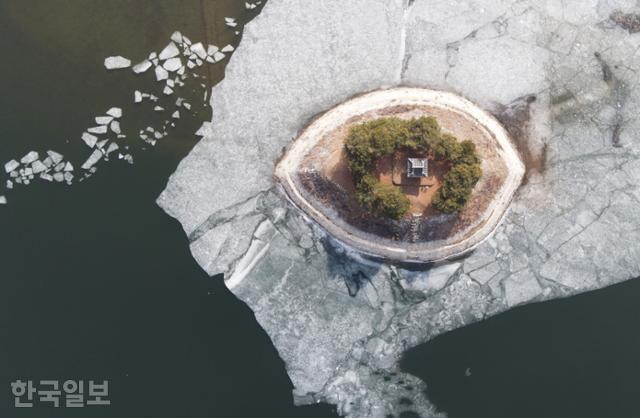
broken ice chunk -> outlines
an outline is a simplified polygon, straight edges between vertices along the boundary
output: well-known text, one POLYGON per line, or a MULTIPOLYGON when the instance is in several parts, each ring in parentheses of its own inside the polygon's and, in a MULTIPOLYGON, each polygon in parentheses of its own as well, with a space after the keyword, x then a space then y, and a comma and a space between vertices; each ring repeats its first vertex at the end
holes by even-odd
POLYGON ((159 66, 155 68, 155 72, 157 81, 160 81, 165 80, 169 77, 169 73, 161 66, 159 66))
POLYGON ((100 141, 96 144, 97 148, 102 149, 103 149, 106 144, 108 141, 108 139, 105 139, 100 141))
POLYGON ((37 152, 33 151, 32 151, 28 153, 20 160, 22 164, 30 164, 39 159, 39 155, 37 152))
POLYGON ((106 154, 108 155, 115 151, 119 149, 119 147, 117 143, 113 142, 111 143, 110 143, 108 148, 107 149, 106 154))
POLYGON ((19 162, 15 160, 11 160, 4 165, 5 171, 7 173, 9 173, 15 170, 19 167, 20 163, 19 162))
POLYGON ((163 89, 163 93, 166 95, 170 95, 173 94, 174 91, 169 86, 165 86, 164 91, 163 89))
POLYGON ((112 117, 117 119, 122 117, 123 112, 121 108, 115 107, 111 107, 106 113, 107 115, 112 116, 112 117))
POLYGON ((67 172, 73 171, 74 169, 73 165, 69 162, 67 162, 64 168, 64 171, 67 172))
POLYGON ((160 112, 165 110, 164 109, 162 106, 155 106, 154 109, 154 111, 160 112))
POLYGON ((87 132, 91 133, 92 134, 103 134, 107 133, 107 127, 106 125, 102 125, 102 126, 93 127, 88 129, 87 132))
POLYGON ((7 198, 3 195, 1 196, 0 197, 0 205, 6 205, 7 203, 7 198))
POLYGON ((143 96, 142 98, 142 93, 140 91, 136 90, 134 93, 134 101, 135 103, 139 103, 142 102, 143 96))
POLYGON ((230 52, 234 51, 234 47, 232 45, 228 44, 220 51, 225 52, 230 52))
POLYGON ((191 108, 191 104, 187 102, 186 103, 185 101, 184 106, 187 110, 190 110, 191 108))
POLYGON ((113 117, 109 116, 99 116, 101 117, 96 117, 95 120, 98 125, 106 125, 110 123, 113 119, 113 117))
POLYGON ((177 119, 181 118, 180 117, 180 113, 177 109, 172 115, 172 118, 177 119))
POLYGON ((72 173, 68 172, 65 172, 63 175, 65 181, 69 184, 71 183, 74 177, 72 173))
POLYGON ((47 173, 42 173, 40 176, 41 179, 51 182, 53 180, 53 176, 47 173))
POLYGON ((191 51, 196 54, 199 58, 204 59, 207 57, 207 52, 204 47, 203 44, 199 42, 190 46, 191 51))
POLYGON ((170 58, 176 57, 180 52, 176 45, 172 42, 170 42, 161 52, 159 55, 159 59, 162 60, 166 60, 170 58))
POLYGON ((145 60, 140 63, 135 65, 133 68, 134 73, 138 74, 146 72, 152 65, 151 61, 147 60, 145 60))
POLYGON ((110 126, 111 131, 115 133, 116 134, 121 134, 121 130, 120 123, 117 121, 113 121, 110 126))
POLYGON ((176 57, 177 58, 172 58, 167 60, 163 65, 163 66, 167 71, 174 72, 178 70, 182 67, 182 62, 180 58, 176 57))
POLYGON ((6 188, 9 189, 13 189, 13 182, 11 180, 7 180, 6 183, 6 188))
POLYGON ((225 24, 230 27, 236 27, 237 25, 237 21, 236 23, 235 18, 225 17, 225 24))
POLYGON ((36 160, 31 166, 33 174, 38 174, 47 171, 47 166, 43 164, 40 160, 36 160))
MULTIPOLYGON (((99 150, 95 149, 97 150, 94 150, 90 157, 86 160, 82 166, 82 169, 88 170, 92 167, 103 157, 103 153, 99 150)), ((62 174, 60 173, 55 173, 58 174, 62 174)))
POLYGON ((104 64, 107 70, 110 70, 127 68, 131 65, 131 61, 121 56, 113 56, 105 59, 104 64))
POLYGON ((216 62, 220 61, 225 58, 225 54, 224 54, 221 52, 216 52, 213 57, 213 58, 216 62))
POLYGON ((62 173, 56 173, 53 175, 53 179, 58 182, 63 182, 64 180, 64 174, 62 173))
POLYGON ((171 35, 170 39, 175 42, 179 44, 183 43, 183 37, 181 33, 182 32, 176 31, 171 35))
POLYGON ((90 134, 85 132, 82 136, 82 140, 90 147, 93 148, 95 145, 98 139, 96 136, 90 134))
POLYGON ((208 45, 207 52, 207 54, 211 56, 212 55, 220 49, 217 46, 213 45, 208 45))
POLYGON ((61 154, 57 152, 50 150, 48 150, 47 153, 53 164, 57 164, 61 162, 63 159, 65 157, 61 154))

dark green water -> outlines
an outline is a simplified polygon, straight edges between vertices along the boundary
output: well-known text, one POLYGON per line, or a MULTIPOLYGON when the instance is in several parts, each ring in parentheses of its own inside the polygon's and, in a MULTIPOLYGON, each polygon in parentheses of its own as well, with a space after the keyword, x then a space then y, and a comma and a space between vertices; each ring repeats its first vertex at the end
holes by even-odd
POLYGON ((638 331, 640 280, 636 279, 616 286, 566 299, 525 306, 468 327, 445 334, 422 346, 410 350, 403 360, 401 368, 427 381, 429 399, 452 418, 532 418, 639 417, 638 400, 640 396, 640 335, 638 331))
MULTIPOLYGON (((8 192, 9 205, 0 208, 0 330, 0 418, 31 417, 173 418, 178 417, 313 417, 334 416, 327 407, 293 409, 290 383, 283 365, 269 339, 256 322, 251 311, 228 292, 219 278, 208 278, 189 255, 187 240, 179 224, 164 214, 154 203, 172 171, 198 140, 192 134, 203 120, 211 119, 210 109, 194 106, 192 117, 182 119, 176 129, 153 149, 142 152, 137 144, 134 166, 117 162, 101 165, 95 177, 70 187, 42 182, 8 192), (37 404, 31 409, 15 409, 9 383, 16 380, 109 380, 111 406, 73 409, 37 404)), ((180 30, 195 41, 203 40, 220 46, 240 40, 223 24, 225 15, 246 21, 258 13, 244 11, 244 1, 214 0, 0 0, 0 78, 4 82, 0 95, 0 162, 21 156, 30 150, 57 149, 75 162, 87 153, 79 138, 83 130, 93 125, 92 119, 112 106, 124 107, 126 124, 122 125, 132 144, 141 142, 132 134, 161 116, 133 104, 133 90, 153 91, 158 88, 153 76, 137 77, 129 71, 107 72, 102 65, 105 56, 120 54, 137 60, 163 48, 173 30, 180 30)), ((209 85, 222 79, 224 64, 216 64, 201 72, 209 85)), ((195 88, 185 93, 193 103, 202 103, 202 90, 195 88)))

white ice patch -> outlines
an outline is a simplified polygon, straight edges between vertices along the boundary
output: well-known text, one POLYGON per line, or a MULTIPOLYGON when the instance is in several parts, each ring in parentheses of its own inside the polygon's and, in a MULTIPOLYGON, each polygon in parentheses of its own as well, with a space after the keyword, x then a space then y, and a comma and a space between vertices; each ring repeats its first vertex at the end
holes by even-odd
POLYGON ((131 61, 121 56, 113 56, 105 59, 104 64, 107 70, 110 70, 127 68, 131 65, 131 61))
POLYGON ((161 52, 159 55, 160 60, 166 60, 177 56, 181 53, 180 52, 177 46, 172 42, 170 42, 161 52))

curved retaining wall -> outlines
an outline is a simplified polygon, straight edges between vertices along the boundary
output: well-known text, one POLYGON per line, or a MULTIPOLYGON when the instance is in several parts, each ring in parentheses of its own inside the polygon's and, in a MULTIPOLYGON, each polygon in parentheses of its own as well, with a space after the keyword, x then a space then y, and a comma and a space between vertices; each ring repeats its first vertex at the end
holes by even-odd
POLYGON ((424 263, 440 261, 461 256, 477 247, 493 233, 503 218, 514 194, 521 182, 525 171, 524 165, 506 131, 495 118, 469 101, 452 93, 416 88, 395 88, 386 90, 381 90, 359 96, 337 106, 313 121, 287 148, 283 157, 276 166, 275 175, 291 202, 322 227, 330 236, 344 244, 364 254, 395 262, 409 262, 424 263), (424 105, 438 107, 458 113, 476 124, 495 139, 499 154, 504 160, 508 171, 506 179, 492 202, 475 225, 452 239, 422 243, 410 243, 394 241, 368 234, 333 216, 330 217, 311 203, 301 192, 295 179, 299 164, 318 141, 331 131, 345 123, 351 118, 368 112, 399 105, 424 105))

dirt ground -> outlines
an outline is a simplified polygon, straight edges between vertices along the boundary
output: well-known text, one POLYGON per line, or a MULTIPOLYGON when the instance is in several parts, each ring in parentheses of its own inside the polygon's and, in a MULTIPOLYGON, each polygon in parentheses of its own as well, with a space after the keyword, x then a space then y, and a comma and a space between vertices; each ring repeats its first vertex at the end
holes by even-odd
MULTIPOLYGON (((394 116, 405 119, 427 116, 435 116, 444 132, 452 134, 460 140, 468 139, 474 142, 481 157, 483 174, 464 210, 454 217, 445 217, 431 205, 433 197, 442 184, 443 177, 449 168, 446 164, 429 159, 429 177, 421 179, 408 179, 405 174, 407 153, 402 151, 378 161, 377 172, 378 177, 383 184, 395 184, 403 190, 411 202, 411 207, 405 218, 408 219, 419 214, 424 224, 423 238, 427 240, 438 239, 461 230, 472 224, 489 205, 499 189, 507 174, 507 167, 496 151, 496 142, 480 128, 462 115, 442 108, 427 106, 406 106, 387 107, 381 111, 370 112, 352 119, 345 124, 326 135, 306 156, 301 165, 303 169, 323 176, 328 181, 333 183, 349 195, 353 195, 354 188, 343 144, 350 127, 358 123, 382 117, 394 116)), ((345 218, 361 218, 367 216, 362 213, 345 213, 345 218)), ((349 211, 358 206, 354 200, 348 204, 349 211)), ((318 196, 322 201, 331 202, 331 196, 318 196)), ((343 205, 342 212, 348 207, 343 205)), ((420 157, 415 154, 410 157, 420 157)))

